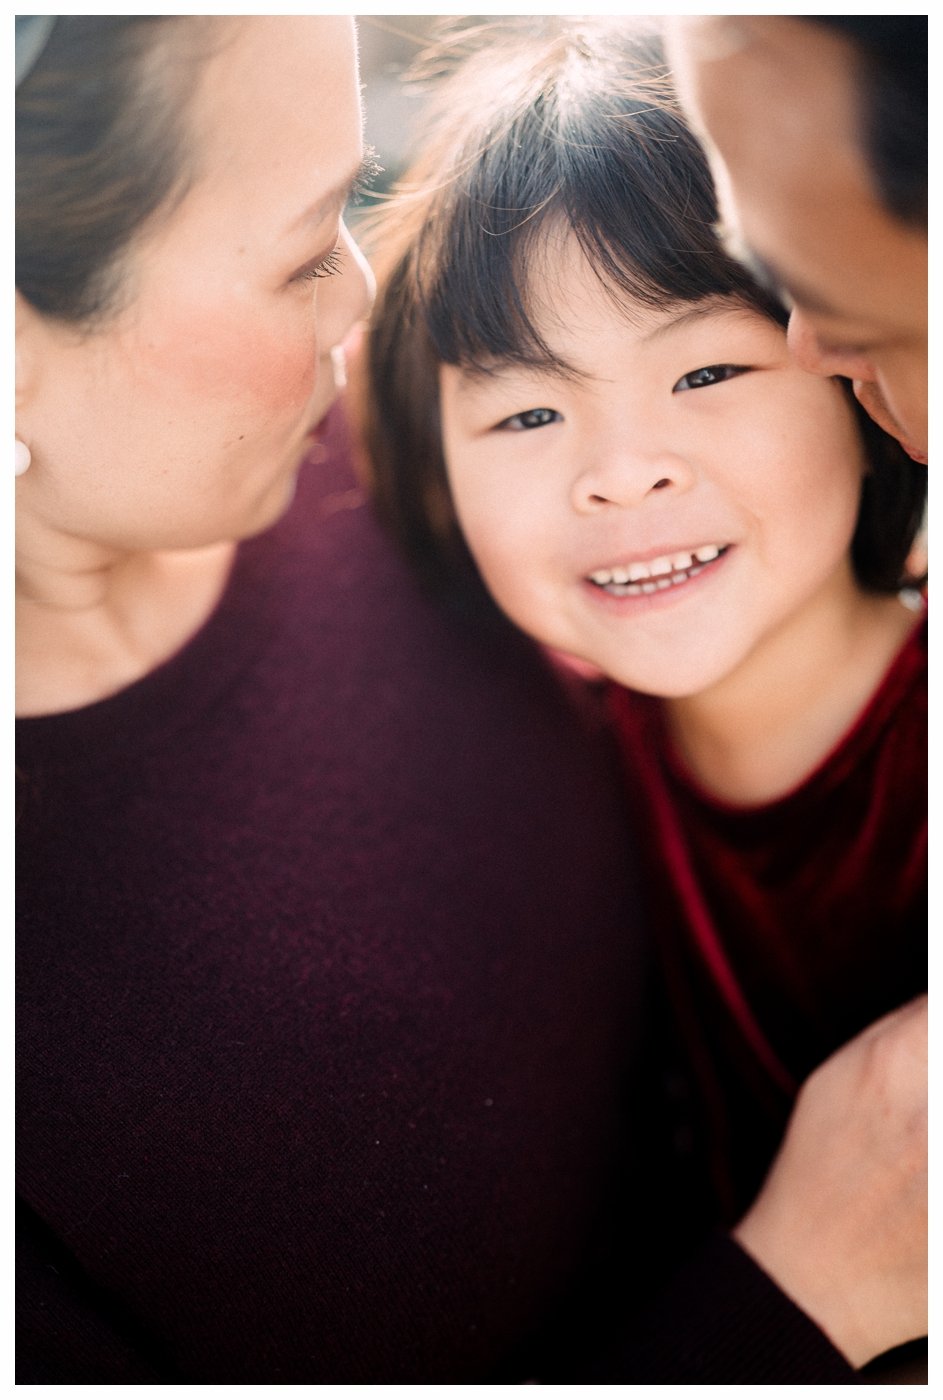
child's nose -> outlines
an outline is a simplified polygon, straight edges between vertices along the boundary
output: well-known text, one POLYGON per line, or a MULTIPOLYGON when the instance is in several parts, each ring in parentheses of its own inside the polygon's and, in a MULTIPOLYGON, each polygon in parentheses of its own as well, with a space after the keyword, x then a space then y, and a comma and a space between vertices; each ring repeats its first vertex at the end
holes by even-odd
POLYGON ((648 497, 664 492, 684 492, 693 484, 694 474, 689 463, 680 454, 665 452, 644 452, 623 444, 614 443, 598 449, 590 463, 582 468, 572 484, 572 504, 579 513, 594 513, 613 506, 622 508, 638 506, 648 497))

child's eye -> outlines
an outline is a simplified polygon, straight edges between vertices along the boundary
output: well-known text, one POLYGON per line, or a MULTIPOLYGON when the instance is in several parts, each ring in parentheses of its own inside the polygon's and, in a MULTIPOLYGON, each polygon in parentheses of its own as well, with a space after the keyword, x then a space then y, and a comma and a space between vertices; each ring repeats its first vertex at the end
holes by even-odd
POLYGON ((543 407, 539 407, 510 416, 496 425, 498 430, 521 431, 543 427, 553 422, 562 421, 560 413, 555 410, 543 407))
POLYGON ((674 385, 672 392, 682 391, 715 385, 747 372, 747 367, 730 364, 718 364, 700 368, 685 375, 674 385))

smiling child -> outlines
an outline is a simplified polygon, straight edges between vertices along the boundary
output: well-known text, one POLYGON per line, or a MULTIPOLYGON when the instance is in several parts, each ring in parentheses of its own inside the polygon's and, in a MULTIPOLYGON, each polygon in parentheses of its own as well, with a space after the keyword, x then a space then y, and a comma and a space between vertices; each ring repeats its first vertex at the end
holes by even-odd
POLYGON ((780 1137, 799 1084, 836 1046, 925 985, 926 636, 923 599, 906 566, 925 503, 925 472, 860 414, 844 382, 807 375, 789 358, 783 309, 720 247, 709 170, 677 110, 656 38, 625 23, 578 21, 539 45, 524 23, 470 55, 439 95, 433 138, 383 223, 384 264, 371 341, 368 433, 377 508, 418 566, 437 585, 480 581, 522 630, 609 678, 609 703, 645 845, 650 899, 659 925, 668 988, 697 1095, 719 1217, 732 1221, 755 1193, 780 1137))

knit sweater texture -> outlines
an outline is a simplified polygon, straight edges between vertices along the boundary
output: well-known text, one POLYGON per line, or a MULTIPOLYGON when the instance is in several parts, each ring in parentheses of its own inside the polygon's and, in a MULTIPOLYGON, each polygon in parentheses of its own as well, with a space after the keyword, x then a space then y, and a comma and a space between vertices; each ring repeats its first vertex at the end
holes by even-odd
POLYGON ((610 740, 586 693, 567 689, 535 649, 502 621, 458 619, 423 594, 375 527, 350 474, 336 418, 318 460, 304 466, 294 506, 274 528, 239 547, 229 586, 209 622, 174 657, 125 691, 79 710, 18 723, 19 1383, 455 1383, 598 1378, 810 1381, 855 1379, 828 1342, 727 1239, 710 1240, 678 1271, 658 1241, 673 1206, 657 1194, 657 1135, 635 1109, 637 1086, 651 1082, 644 1019, 652 970, 630 856, 634 846, 610 740), (638 1298, 654 1295, 656 1275, 665 1288, 652 1321, 637 1326, 638 1298))

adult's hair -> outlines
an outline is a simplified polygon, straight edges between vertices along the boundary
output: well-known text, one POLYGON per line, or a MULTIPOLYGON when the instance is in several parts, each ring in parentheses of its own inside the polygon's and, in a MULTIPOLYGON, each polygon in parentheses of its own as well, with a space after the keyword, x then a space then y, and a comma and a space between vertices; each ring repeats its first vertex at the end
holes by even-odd
MULTIPOLYGON (((538 20, 502 22, 458 43, 459 68, 440 83, 429 119, 426 151, 374 226, 379 286, 368 346, 362 409, 369 481, 379 516, 420 572, 434 588, 469 596, 480 585, 455 517, 441 444, 437 368, 444 363, 487 371, 490 364, 512 362, 566 372, 531 319, 527 290, 538 273, 548 234, 571 233, 617 306, 624 298, 657 307, 721 296, 735 298, 785 326, 787 314, 723 248, 714 232, 717 213, 708 166, 675 101, 657 35, 626 20, 538 20)), ((872 462, 852 552, 857 575, 866 587, 889 592, 901 586, 904 564, 922 516, 927 471, 914 463, 856 407, 872 462)))
POLYGON ((862 144, 878 194, 887 210, 906 223, 927 228, 928 119, 928 16, 855 16, 800 16, 804 20, 825 27, 854 44, 859 68, 856 85, 860 109, 862 144))
POLYGON ((58 16, 41 52, 16 90, 16 287, 27 301, 43 314, 79 324, 93 322, 119 309, 124 289, 122 256, 140 230, 182 196, 193 173, 184 127, 187 98, 195 86, 196 69, 207 55, 208 20, 190 17, 58 16))

